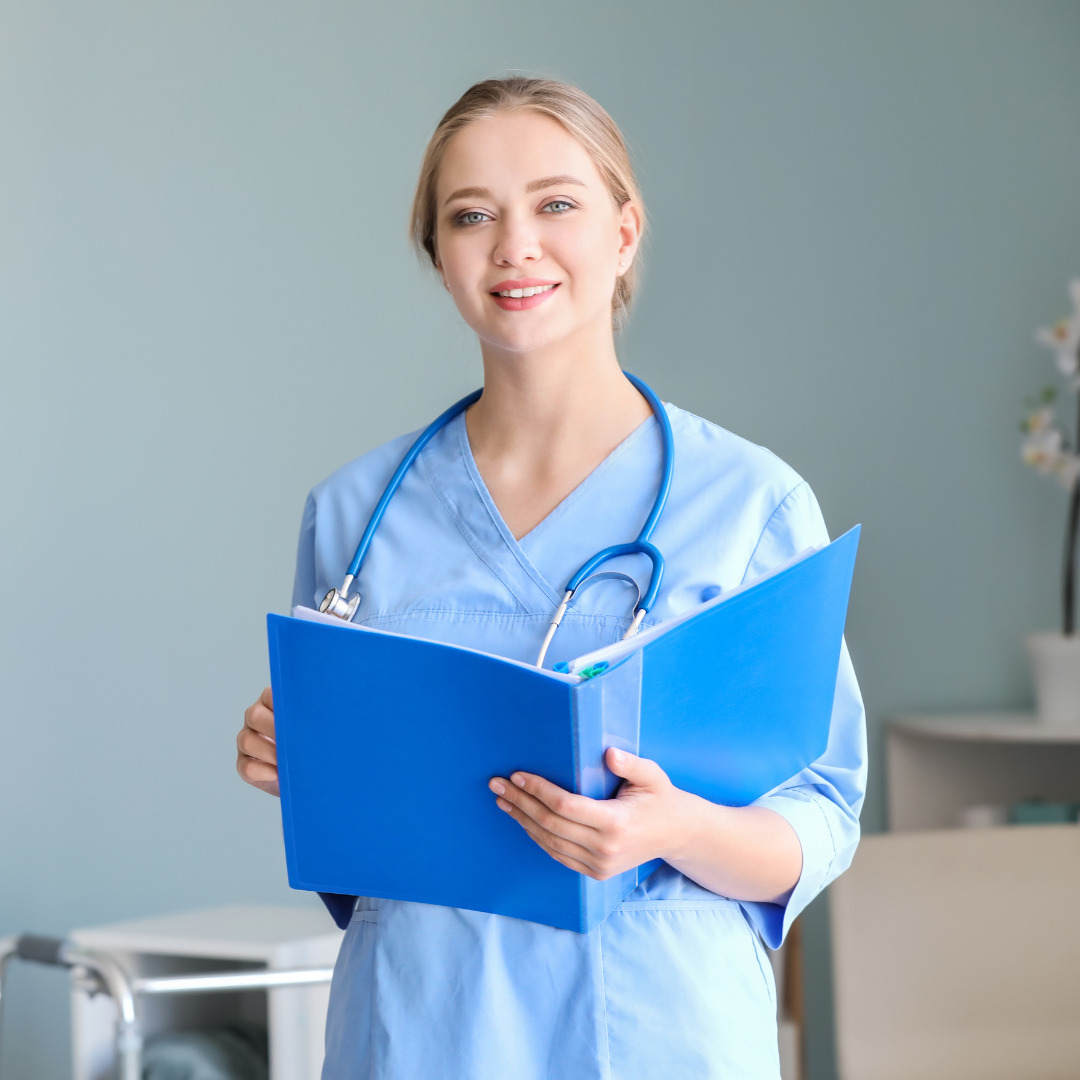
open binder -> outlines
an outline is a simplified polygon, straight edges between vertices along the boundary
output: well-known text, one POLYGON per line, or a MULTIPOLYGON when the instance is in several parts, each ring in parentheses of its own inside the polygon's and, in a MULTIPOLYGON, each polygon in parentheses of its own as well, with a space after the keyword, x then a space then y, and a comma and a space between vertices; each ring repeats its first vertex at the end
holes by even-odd
POLYGON ((826 747, 859 526, 747 586, 726 592, 682 616, 580 658, 564 674, 475 650, 360 626, 298 607, 292 617, 267 616, 282 812, 289 881, 292 888, 438 904, 506 915, 582 932, 591 931, 660 863, 658 859, 602 883, 573 871, 548 856, 510 816, 497 808, 487 781, 523 769, 593 799, 610 797, 620 781, 602 765, 606 747, 615 746, 657 761, 676 786, 726 805, 746 805, 783 783, 821 755, 826 747))

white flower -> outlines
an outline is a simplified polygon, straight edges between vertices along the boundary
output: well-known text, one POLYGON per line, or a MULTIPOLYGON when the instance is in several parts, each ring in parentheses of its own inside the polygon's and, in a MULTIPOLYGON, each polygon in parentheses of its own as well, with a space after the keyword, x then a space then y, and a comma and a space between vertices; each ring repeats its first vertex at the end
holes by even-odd
POLYGON ((1056 477, 1066 490, 1071 490, 1080 478, 1080 456, 1070 452, 1062 452, 1053 470, 1056 477))
POLYGON ((1054 417, 1052 408, 1048 407, 1044 407, 1028 416, 1024 423, 1025 430, 1029 435, 1035 433, 1044 431, 1053 426, 1054 417))
MULTIPOLYGON (((1020 452, 1023 462, 1045 475, 1052 475, 1068 490, 1073 490, 1080 481, 1080 453, 1070 448, 1056 420, 1052 404, 1058 393, 1052 388, 1048 387, 1028 406, 1034 409, 1021 422, 1022 437, 1020 452)), ((1069 281, 1068 289, 1074 311, 1051 327, 1037 329, 1036 340, 1054 351, 1057 369, 1066 378, 1068 391, 1080 393, 1080 277, 1069 281)))
POLYGON ((1036 332, 1036 340, 1054 351, 1056 364, 1063 377, 1076 376, 1080 370, 1080 310, 1080 278, 1069 281, 1069 290, 1074 308, 1073 314, 1061 320, 1049 328, 1039 328, 1036 332))
POLYGON ((1035 468, 1042 474, 1056 473, 1061 465, 1062 459, 1065 453, 1062 448, 1062 435, 1054 426, 1047 426, 1038 430, 1030 431, 1022 442, 1020 452, 1024 463, 1035 468))

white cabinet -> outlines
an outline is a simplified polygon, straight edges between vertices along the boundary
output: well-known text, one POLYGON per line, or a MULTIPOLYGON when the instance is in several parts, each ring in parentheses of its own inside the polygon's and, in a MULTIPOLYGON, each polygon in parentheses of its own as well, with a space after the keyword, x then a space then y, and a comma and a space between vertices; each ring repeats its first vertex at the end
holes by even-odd
POLYGON ((1033 713, 975 713, 946 715, 896 716, 886 723, 886 770, 888 830, 897 831, 960 827, 963 807, 978 804, 1011 804, 1030 797, 1074 802, 1080 800, 1080 729, 1056 729, 1037 723, 1033 713))
POLYGON ((1075 900, 1080 883, 1080 829, 1068 823, 961 828, 965 807, 1008 807, 1028 799, 1073 803, 1080 801, 1080 730, 1055 729, 1037 722, 1032 713, 895 716, 886 722, 887 833, 864 837, 850 869, 831 886, 830 909, 838 1073, 842 1080, 873 1080, 886 1076, 926 1078, 1075 1077, 1080 1056, 1080 940, 1075 932, 1075 900))
MULTIPOLYGON (((332 967, 343 936, 326 913, 315 909, 262 906, 228 906, 73 930, 68 938, 80 947, 110 954, 134 978, 161 975, 332 967)), ((254 1021, 268 1028, 271 1080, 318 1080, 321 1070, 329 983, 315 985, 208 993, 142 997, 136 1002, 144 1038, 158 1032, 220 1025, 239 1020, 254 1021)), ((118 1009, 107 994, 90 995, 76 986, 73 990, 73 1024, 74 1080, 113 1080, 116 1067, 115 1036, 118 1009)))

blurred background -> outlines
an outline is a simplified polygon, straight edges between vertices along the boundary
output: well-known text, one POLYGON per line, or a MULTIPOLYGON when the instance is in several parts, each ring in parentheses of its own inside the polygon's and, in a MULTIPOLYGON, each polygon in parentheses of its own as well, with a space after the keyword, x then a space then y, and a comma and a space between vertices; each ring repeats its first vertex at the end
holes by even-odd
MULTIPOLYGON (((572 80, 608 108, 630 143, 652 225, 640 300, 618 343, 622 362, 671 400, 777 452, 812 483, 834 536, 858 521, 865 526, 846 635, 868 708, 870 779, 862 820, 867 835, 884 829, 883 718, 898 713, 1031 708, 1024 634, 1057 626, 1064 492, 1028 474, 1017 453, 1024 397, 1054 378, 1052 358, 1032 334, 1068 312, 1067 279, 1080 273, 1080 6, 1070 2, 756 3, 549 0, 546 4, 304 3, 0 0, 0 574, 0 936, 28 929, 61 935, 78 926, 232 902, 318 906, 287 887, 278 804, 237 779, 234 741, 245 708, 268 680, 263 616, 288 607, 299 518, 307 490, 340 464, 427 420, 480 382, 478 346, 432 273, 418 264, 407 243, 407 215, 422 151, 440 115, 474 80, 514 72, 572 80)), ((3 1063, 8 1076, 59 1080, 69 1075, 67 988, 58 972, 13 971, 3 1063)), ((835 1077, 827 894, 803 914, 807 1073, 812 1080, 835 1077)))

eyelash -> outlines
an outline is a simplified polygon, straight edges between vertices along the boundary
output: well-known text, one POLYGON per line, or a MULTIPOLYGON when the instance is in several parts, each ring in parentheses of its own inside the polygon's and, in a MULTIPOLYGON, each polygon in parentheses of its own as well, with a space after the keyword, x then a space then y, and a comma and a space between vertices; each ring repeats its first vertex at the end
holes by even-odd
MULTIPOLYGON (((465 211, 454 217, 453 221, 455 225, 468 227, 474 225, 481 224, 481 222, 468 222, 462 219, 471 214, 480 214, 485 213, 480 211, 465 211)), ((576 208, 574 204, 568 200, 562 199, 555 199, 548 202, 545 207, 555 204, 563 204, 571 209, 576 208)), ((562 211, 552 212, 557 215, 561 215, 567 213, 567 209, 562 211)))

